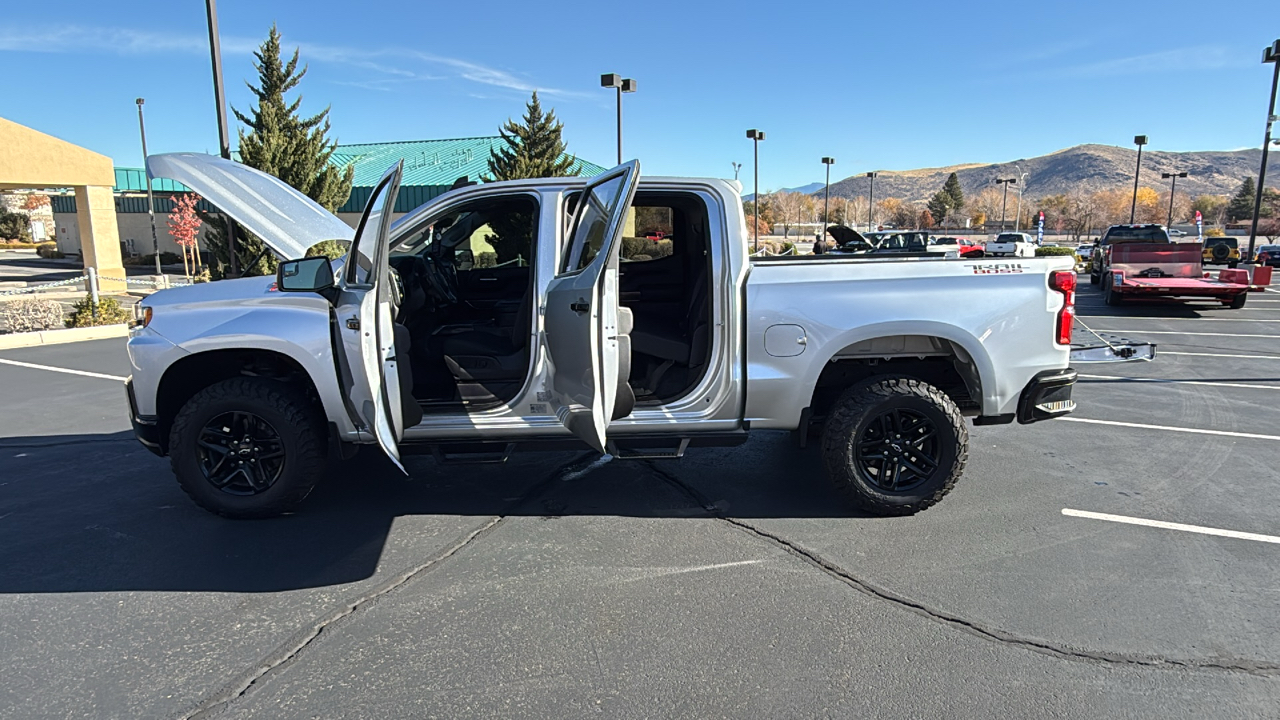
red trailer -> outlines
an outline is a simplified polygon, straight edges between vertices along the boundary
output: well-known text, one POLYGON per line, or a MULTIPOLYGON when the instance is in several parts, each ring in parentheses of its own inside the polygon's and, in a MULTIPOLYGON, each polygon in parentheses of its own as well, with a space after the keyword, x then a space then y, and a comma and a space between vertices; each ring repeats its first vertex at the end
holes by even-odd
POLYGON ((1243 269, 1223 269, 1215 277, 1202 269, 1201 245, 1191 243, 1160 243, 1118 242, 1108 248, 1107 266, 1101 279, 1102 288, 1108 305, 1119 305, 1130 298, 1170 298, 1215 299, 1232 308, 1243 308, 1248 292, 1262 292, 1270 281, 1271 267, 1255 268, 1252 284, 1248 272, 1243 269))

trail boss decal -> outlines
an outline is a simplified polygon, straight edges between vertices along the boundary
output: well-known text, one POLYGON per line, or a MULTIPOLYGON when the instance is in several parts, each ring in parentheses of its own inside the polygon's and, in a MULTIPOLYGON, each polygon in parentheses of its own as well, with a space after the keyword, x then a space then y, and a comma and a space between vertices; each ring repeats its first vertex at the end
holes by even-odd
POLYGON ((974 274, 1006 274, 1023 273, 1025 268, 1019 263, 995 263, 991 264, 979 264, 971 265, 974 274))

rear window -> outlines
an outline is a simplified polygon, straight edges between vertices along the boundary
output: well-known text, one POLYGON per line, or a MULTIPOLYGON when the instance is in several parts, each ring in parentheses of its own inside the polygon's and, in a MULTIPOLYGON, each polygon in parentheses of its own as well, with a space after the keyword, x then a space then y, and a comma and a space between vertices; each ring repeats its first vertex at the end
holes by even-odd
POLYGON ((1023 235, 1016 233, 1003 233, 998 235, 995 242, 999 243, 1010 242, 1022 242, 1026 240, 1023 235))
POLYGON ((1149 242, 1166 243, 1170 241, 1166 230, 1158 225, 1150 227, 1114 227, 1109 229, 1103 239, 1103 244, 1107 244, 1120 241, 1129 242, 1149 242))
POLYGON ((1238 248, 1238 239, 1234 237, 1207 237, 1204 242, 1206 246, 1212 246, 1218 244, 1224 244, 1232 248, 1238 248))

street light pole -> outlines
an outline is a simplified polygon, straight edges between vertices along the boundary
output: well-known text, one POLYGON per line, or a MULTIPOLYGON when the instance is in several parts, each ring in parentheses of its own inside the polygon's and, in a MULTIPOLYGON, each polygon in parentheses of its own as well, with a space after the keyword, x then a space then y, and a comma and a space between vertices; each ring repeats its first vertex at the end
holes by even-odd
POLYGON ((874 231, 873 219, 874 217, 874 182, 879 173, 875 172, 869 172, 865 174, 870 180, 869 206, 868 209, 868 232, 874 231))
MULTIPOLYGON (((158 246, 158 238, 156 226, 151 176, 144 170, 146 180, 147 198, 153 242, 153 250, 157 277, 163 274, 158 246)), ((144 98, 138 97, 136 101, 137 106, 144 164, 148 155, 146 141, 143 113, 144 98)))
POLYGON ((1259 177, 1255 195, 1255 203, 1252 220, 1248 250, 1248 262, 1253 262, 1257 230, 1264 191, 1269 149, 1271 142, 1272 125, 1277 120, 1275 111, 1277 91, 1277 86, 1280 82, 1280 38, 1271 45, 1264 49, 1263 64, 1274 64, 1272 86, 1262 153, 1259 177))
MULTIPOLYGON (((216 0, 206 0, 207 21, 209 36, 214 85, 215 101, 221 157, 231 160, 228 123, 226 113, 225 98, 216 5, 216 0)), ((225 233, 227 244, 231 277, 239 276, 238 259, 236 249, 236 236, 234 223, 229 216, 224 213, 225 233)))
POLYGON ((601 75, 601 86, 607 88, 615 88, 617 95, 617 164, 622 164, 622 93, 632 93, 636 91, 636 81, 632 79, 624 79, 615 73, 601 75))
POLYGON ((835 159, 831 157, 822 157, 821 162, 826 166, 826 181, 824 197, 824 205, 823 220, 824 224, 830 223, 829 212, 829 198, 830 176, 830 166, 835 163, 835 159))
POLYGON ((758 233, 760 221, 759 206, 758 163, 758 142, 765 139, 765 133, 756 129, 749 129, 746 134, 748 138, 753 140, 753 144, 754 160, 753 164, 754 180, 753 195, 754 205, 754 220, 753 227, 754 247, 753 252, 759 252, 758 239, 758 233))
POLYGON ((1025 187, 1025 179, 1029 173, 1022 172, 1019 165, 1015 163, 1015 168, 1018 172, 1019 185, 1018 192, 1018 199, 1017 212, 1015 220, 1015 232, 1020 231, 1020 223, 1022 199, 1025 187))
POLYGON ((1171 188, 1169 205, 1168 218, 1166 227, 1171 228, 1172 224, 1172 217, 1174 205, 1174 196, 1176 192, 1176 182, 1179 177, 1184 178, 1188 177, 1188 172, 1174 173, 1162 172, 1161 179, 1171 179, 1171 188))
POLYGON ((1131 211, 1130 224, 1134 224, 1136 212, 1136 195, 1138 190, 1141 161, 1142 148, 1148 141, 1148 137, 1144 135, 1138 135, 1134 137, 1134 144, 1138 146, 1137 163, 1135 173, 1133 196, 1131 206, 1131 211))
POLYGON ((1007 193, 1009 184, 1018 184, 1018 178, 998 178, 995 182, 1003 186, 1002 210, 1001 215, 1000 232, 1004 232, 1005 228, 1007 200, 1007 193))

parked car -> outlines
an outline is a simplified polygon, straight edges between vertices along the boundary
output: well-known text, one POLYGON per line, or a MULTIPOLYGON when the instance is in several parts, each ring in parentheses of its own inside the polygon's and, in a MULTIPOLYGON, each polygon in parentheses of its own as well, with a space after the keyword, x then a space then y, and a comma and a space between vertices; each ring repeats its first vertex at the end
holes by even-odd
POLYGON ((886 254, 751 258, 738 185, 716 179, 641 179, 637 160, 590 178, 566 177, 487 183, 452 189, 392 223, 403 163, 396 163, 374 187, 356 231, 293 188, 237 162, 184 152, 147 158, 148 174, 183 183, 244 226, 283 258, 275 277, 247 277, 160 291, 141 301, 127 347, 133 372, 126 386, 135 435, 153 453, 169 456, 179 484, 199 506, 227 517, 261 517, 287 512, 306 497, 332 457, 349 457, 359 445, 377 445, 398 466, 402 452, 431 452, 448 461, 495 462, 518 450, 589 449, 621 458, 678 458, 690 447, 740 444, 755 430, 792 430, 802 447, 818 429, 827 472, 838 492, 856 507, 884 515, 910 515, 937 503, 959 479, 970 450, 964 416, 978 425, 1037 422, 1071 413, 1075 276, 1069 258, 1035 258, 1014 263, 886 254), (672 219, 671 254, 621 256, 626 215, 631 208, 660 208, 672 219), (499 266, 459 271, 453 261, 478 232, 498 252, 499 266), (307 249, 324 240, 351 242, 346 258, 304 257, 307 249), (506 254, 528 262, 502 264, 506 254))
POLYGON ((985 255, 996 257, 1008 256, 1021 257, 1034 257, 1037 245, 1032 237, 1028 233, 1014 232, 1002 232, 993 240, 987 243, 984 248, 985 255))
POLYGON ((1089 244, 1081 244, 1076 247, 1075 252, 1078 257, 1083 261, 1088 261, 1092 258, 1094 250, 1094 246, 1089 244))
POLYGON ((1237 237, 1205 237, 1202 252, 1202 263, 1227 264, 1229 268, 1236 268, 1241 258, 1237 237))
POLYGON ((1209 277, 1203 270, 1201 252, 1198 243, 1178 243, 1171 240, 1164 226, 1154 224, 1112 225, 1103 236, 1093 257, 1090 278, 1092 284, 1101 285, 1106 304, 1116 306, 1133 299, 1174 298, 1215 299, 1234 309, 1243 308, 1249 291, 1261 291, 1263 287, 1250 284, 1248 275, 1244 270, 1230 269, 1220 271, 1216 278, 1209 277))
POLYGON ((974 243, 965 238, 949 236, 943 236, 930 239, 930 251, 954 251, 961 257, 981 256, 984 251, 980 244, 974 243))
POLYGON ((1258 247, 1256 254, 1255 261, 1258 264, 1274 267, 1280 267, 1280 244, 1269 244, 1258 247))
POLYGON ((1185 237, 1188 233, 1182 230, 1174 228, 1168 228, 1168 234, 1172 237, 1185 237))

